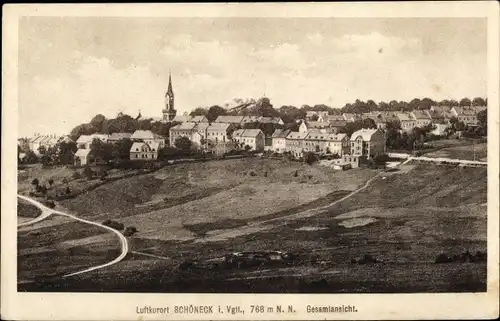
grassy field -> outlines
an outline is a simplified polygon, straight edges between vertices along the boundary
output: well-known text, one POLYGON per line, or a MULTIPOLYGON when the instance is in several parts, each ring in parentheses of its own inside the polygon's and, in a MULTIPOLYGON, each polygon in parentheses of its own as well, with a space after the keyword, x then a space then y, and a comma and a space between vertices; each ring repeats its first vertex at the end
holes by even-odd
POLYGON ((48 291, 91 291, 97 288, 104 291, 177 292, 423 292, 485 291, 486 263, 462 263, 434 264, 435 257, 441 253, 458 254, 467 251, 486 251, 486 197, 487 169, 425 164, 407 164, 400 172, 384 173, 361 192, 332 206, 327 205, 367 182, 377 172, 362 169, 336 173, 327 168, 272 160, 252 159, 180 165, 165 168, 159 172, 110 183, 88 193, 64 202, 64 206, 81 215, 98 220, 109 218, 137 227, 139 232, 129 239, 131 252, 125 260, 112 267, 63 281, 25 285, 26 290, 48 291), (203 271, 187 274, 178 272, 177 266, 187 260, 203 260, 219 257, 231 251, 280 250, 294 253, 300 258, 295 265, 284 268, 257 268, 246 270, 203 271), (351 259, 367 254, 382 260, 385 264, 363 265, 350 264, 351 259))
POLYGON ((475 151, 475 160, 487 161, 487 143, 474 144, 474 150, 472 145, 460 146, 456 146, 444 148, 430 153, 425 154, 424 156, 429 157, 442 158, 440 157, 447 158, 459 159, 470 160, 474 160, 474 153, 475 151))
POLYGON ((20 228, 18 232, 18 281, 24 282, 47 279, 78 271, 91 266, 108 262, 120 254, 119 241, 116 235, 96 226, 82 223, 57 215, 52 215, 44 221, 20 228))

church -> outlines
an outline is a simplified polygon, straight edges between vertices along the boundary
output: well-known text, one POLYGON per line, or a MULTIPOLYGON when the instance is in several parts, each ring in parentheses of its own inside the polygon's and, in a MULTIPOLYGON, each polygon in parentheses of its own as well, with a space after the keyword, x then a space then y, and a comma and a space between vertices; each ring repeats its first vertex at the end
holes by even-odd
POLYGON ((176 115, 176 111, 174 107, 174 95, 172 85, 171 74, 169 74, 169 82, 167 91, 165 95, 165 107, 162 111, 162 121, 165 122, 172 122, 176 115))

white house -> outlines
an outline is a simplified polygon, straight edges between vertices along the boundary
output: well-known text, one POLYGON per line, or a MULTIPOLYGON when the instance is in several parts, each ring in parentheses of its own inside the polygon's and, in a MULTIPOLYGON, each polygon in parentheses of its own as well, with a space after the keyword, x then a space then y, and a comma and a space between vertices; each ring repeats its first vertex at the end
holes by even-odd
POLYGON ((134 142, 130 149, 130 160, 156 160, 158 157, 159 149, 161 148, 159 142, 146 143, 148 142, 134 142))
POLYGON ((165 139, 161 136, 154 133, 150 130, 136 130, 130 137, 130 139, 134 142, 144 142, 148 144, 153 144, 158 143, 161 149, 165 146, 165 139))
POLYGON ((188 137, 192 142, 193 138, 193 134, 197 132, 196 128, 195 128, 197 124, 195 123, 189 122, 186 122, 179 124, 170 128, 170 132, 169 136, 170 142, 170 146, 175 146, 175 141, 178 137, 182 137, 183 136, 188 137))
POLYGON ((351 156, 359 156, 374 157, 385 153, 385 141, 384 134, 378 129, 362 129, 353 133, 350 139, 351 143, 351 156))
POLYGON ((259 151, 264 151, 265 140, 264 133, 259 129, 239 129, 234 131, 232 135, 233 140, 240 144, 244 149, 247 144, 250 148, 250 150, 259 151))
POLYGON ((87 148, 83 149, 78 149, 74 156, 74 165, 77 166, 84 166, 90 164, 93 160, 94 159, 90 148, 87 148))
POLYGON ((279 153, 286 151, 286 139, 287 135, 292 131, 288 130, 276 129, 273 134, 272 137, 272 150, 279 153))

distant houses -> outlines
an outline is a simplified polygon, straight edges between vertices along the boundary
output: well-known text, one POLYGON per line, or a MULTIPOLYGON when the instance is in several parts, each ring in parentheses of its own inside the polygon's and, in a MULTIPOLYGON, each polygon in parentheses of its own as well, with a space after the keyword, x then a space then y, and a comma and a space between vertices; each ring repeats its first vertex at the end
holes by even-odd
POLYGON ((264 133, 259 129, 238 129, 232 133, 233 140, 242 146, 243 149, 247 148, 252 151, 264 151, 265 141, 264 133))

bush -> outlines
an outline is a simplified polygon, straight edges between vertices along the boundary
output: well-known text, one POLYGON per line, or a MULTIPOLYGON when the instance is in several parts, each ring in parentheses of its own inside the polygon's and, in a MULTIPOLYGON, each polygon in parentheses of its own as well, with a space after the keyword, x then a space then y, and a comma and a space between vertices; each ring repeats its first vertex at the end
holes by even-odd
POLYGON ((90 180, 91 179, 93 178, 94 174, 94 173, 91 169, 91 168, 87 166, 84 170, 83 173, 86 178, 90 180))
POLYGON ((79 179, 83 177, 82 176, 80 172, 76 171, 75 171, 72 176, 74 180, 75 179, 79 179))
POLYGON ((307 152, 304 156, 304 160, 308 165, 312 165, 313 164, 319 160, 318 156, 311 152, 307 152))
POLYGON ((109 220, 104 221, 102 224, 109 227, 114 229, 120 231, 124 229, 124 225, 121 223, 114 221, 107 219, 109 220))
POLYGON ((254 171, 250 171, 249 175, 250 173, 250 176, 257 176, 257 175, 254 171))
POLYGON ((298 170, 296 170, 293 176, 296 177, 298 177, 298 170))
POLYGON ((123 235, 126 236, 131 236, 136 233, 137 233, 137 231, 136 227, 132 226, 131 226, 129 227, 128 227, 124 230, 123 235))
POLYGON ((54 180, 51 178, 51 180, 50 178, 48 182, 49 184, 51 187, 54 183, 54 180))
POLYGON ((33 185, 38 186, 39 185, 39 181, 38 178, 34 178, 31 183, 33 185))

